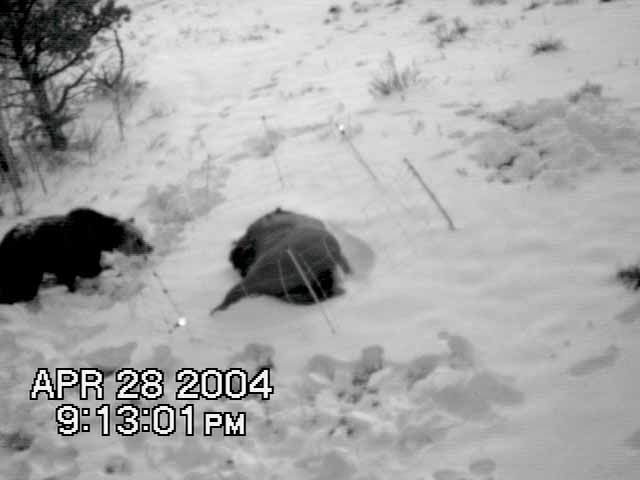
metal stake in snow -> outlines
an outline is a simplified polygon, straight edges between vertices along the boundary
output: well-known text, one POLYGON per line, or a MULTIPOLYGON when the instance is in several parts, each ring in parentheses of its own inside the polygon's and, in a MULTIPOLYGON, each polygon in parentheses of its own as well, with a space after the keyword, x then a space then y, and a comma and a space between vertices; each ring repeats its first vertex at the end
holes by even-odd
POLYGON ((186 318, 184 317, 180 317, 172 326, 170 330, 169 329, 169 333, 171 333, 178 328, 186 326, 187 322, 186 318))
POLYGON ((320 302, 315 292, 312 288, 307 276, 302 269, 295 256, 292 251, 288 247, 287 252, 292 260, 296 269, 303 280, 306 286, 313 298, 315 303, 318 307, 323 315, 332 333, 336 335, 336 331, 326 311, 320 302))
POLYGON ((276 150, 276 145, 272 141, 270 135, 271 130, 268 127, 265 114, 260 117, 265 131, 265 137, 271 149, 274 163, 278 176, 281 186, 284 190, 284 182, 280 167, 277 158, 275 150, 276 150))
POLYGON ((152 270, 152 274, 157 280, 160 286, 161 290, 168 300, 178 317, 177 321, 173 324, 168 333, 173 333, 177 328, 186 326, 187 322, 186 317, 182 315, 176 303, 172 298, 167 287, 165 285, 158 273, 154 270, 152 270))
POLYGON ((207 156, 205 162, 206 175, 205 179, 206 191, 207 198, 211 197, 210 196, 210 180, 211 162, 212 158, 211 154, 207 153, 207 156))
POLYGON ((367 163, 364 158, 356 148, 347 135, 343 124, 338 124, 337 126, 339 131, 341 135, 349 145, 355 157, 376 183, 381 183, 371 168, 367 163))
POLYGON ((420 174, 410 161, 405 157, 403 159, 409 170, 422 186, 425 191, 430 197, 437 207, 448 223, 450 230, 455 230, 455 227, 450 217, 435 195, 428 186, 420 174))

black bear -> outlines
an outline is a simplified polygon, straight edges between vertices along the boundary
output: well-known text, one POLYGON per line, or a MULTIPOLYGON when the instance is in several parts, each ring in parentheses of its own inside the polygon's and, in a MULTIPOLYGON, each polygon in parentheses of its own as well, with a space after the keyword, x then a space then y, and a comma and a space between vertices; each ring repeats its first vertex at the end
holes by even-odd
POLYGON ((346 274, 352 271, 343 255, 338 241, 325 227, 324 223, 311 217, 278 208, 251 224, 242 238, 235 242, 229 258, 234 268, 238 270, 243 279, 229 291, 220 305, 213 309, 211 313, 228 308, 232 304, 246 296, 264 294, 276 297, 291 303, 307 304, 326 299, 340 292, 335 276, 335 269, 338 264, 346 274))
POLYGON ((89 208, 77 208, 67 214, 41 217, 16 226, 7 233, 0 244, 0 303, 8 304, 32 300, 37 294, 45 273, 54 274, 58 282, 67 286, 72 293, 75 289, 77 277, 90 278, 98 276, 102 271, 101 258, 102 252, 117 250, 127 255, 146 254, 153 252, 153 247, 146 242, 132 220, 123 221, 100 213, 89 208))
POLYGON ((278 207, 274 211, 264 215, 250 225, 243 237, 236 241, 229 256, 229 260, 242 277, 246 276, 250 266, 255 262, 258 252, 265 252, 280 241, 295 228, 305 226, 324 230, 324 224, 320 220, 304 215, 291 212, 278 207))

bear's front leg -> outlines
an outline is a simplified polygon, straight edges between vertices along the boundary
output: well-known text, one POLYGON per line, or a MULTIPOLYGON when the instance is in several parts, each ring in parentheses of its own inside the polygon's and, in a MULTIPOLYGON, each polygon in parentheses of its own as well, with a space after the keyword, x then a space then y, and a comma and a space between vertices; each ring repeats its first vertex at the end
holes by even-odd
POLYGON ((72 268, 77 274, 77 276, 84 278, 93 278, 99 276, 104 269, 101 263, 101 252, 97 251, 98 252, 85 253, 84 255, 78 256, 74 259, 73 268, 69 267, 70 271, 72 268))
POLYGON ((56 274, 59 283, 65 285, 71 293, 76 292, 76 274, 69 272, 63 272, 56 274))
POLYGON ((75 278, 71 279, 66 279, 62 282, 67 286, 69 292, 74 293, 76 290, 76 282, 75 278))

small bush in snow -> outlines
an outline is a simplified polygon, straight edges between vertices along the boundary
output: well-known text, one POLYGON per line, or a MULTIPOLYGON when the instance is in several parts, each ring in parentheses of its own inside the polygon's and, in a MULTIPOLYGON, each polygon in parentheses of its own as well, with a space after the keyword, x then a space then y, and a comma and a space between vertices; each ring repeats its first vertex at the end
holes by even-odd
POLYGON ((504 82, 508 80, 512 77, 512 73, 510 69, 505 67, 495 72, 494 77, 495 81, 498 82, 504 82))
POLYGON ((360 4, 358 1, 353 1, 351 5, 351 8, 354 13, 364 13, 368 12, 370 7, 367 5, 360 4))
POLYGON ((383 71, 381 75, 375 76, 370 83, 369 88, 370 93, 374 96, 388 96, 395 92, 403 92, 411 86, 417 83, 420 75, 418 68, 414 65, 408 66, 401 71, 397 68, 394 55, 390 51, 382 64, 383 71))
POLYGON ((531 11, 536 9, 539 8, 547 3, 547 1, 545 0, 531 0, 530 3, 523 8, 524 11, 531 11))
POLYGON ((624 283, 628 287, 634 290, 640 289, 640 265, 635 265, 633 266, 627 267, 620 270, 617 274, 617 279, 624 283))
POLYGON ((131 108, 135 100, 141 93, 147 83, 136 79, 126 67, 124 50, 120 39, 116 29, 114 32, 114 39, 118 54, 118 61, 117 66, 103 66, 100 72, 94 74, 92 80, 94 87, 95 94, 107 99, 112 103, 121 140, 124 140, 125 120, 125 115, 131 108))
POLYGON ((429 24, 437 21, 441 19, 442 17, 441 15, 432 11, 426 13, 419 21, 420 24, 429 24))
POLYGON ((535 55, 546 53, 556 52, 565 49, 566 47, 564 43, 561 39, 553 37, 548 37, 548 38, 536 41, 532 45, 532 54, 535 55))
POLYGON ((113 62, 103 64, 98 72, 93 73, 91 80, 95 95, 99 97, 107 98, 112 100, 116 96, 123 100, 130 102, 138 95, 146 85, 146 82, 136 80, 126 66, 124 49, 117 30, 113 30, 114 40, 117 52, 117 60, 115 65, 113 62))
POLYGON ((104 71, 94 77, 94 90, 96 96, 109 99, 118 96, 127 102, 132 102, 142 91, 146 87, 146 82, 140 80, 136 80, 130 72, 123 71, 120 75, 116 75, 111 72, 104 71))
POLYGON ((436 37, 438 48, 443 48, 446 44, 454 42, 462 38, 464 38, 469 30, 469 26, 464 23, 459 17, 455 17, 450 27, 445 23, 438 24, 434 33, 436 37))
POLYGON ((472 5, 478 6, 482 6, 492 4, 499 5, 503 5, 507 4, 507 0, 471 0, 472 5))
POLYGON ((167 105, 154 103, 154 104, 150 105, 147 119, 158 119, 166 117, 174 111, 169 107, 167 105))
POLYGON ((568 95, 568 100, 572 103, 578 103, 582 99, 589 96, 594 97, 601 97, 603 88, 601 84, 592 83, 588 81, 577 90, 573 92, 568 95))
POLYGON ((89 124, 83 124, 81 131, 77 134, 72 136, 72 141, 70 145, 70 150, 83 151, 87 153, 89 163, 91 163, 95 154, 96 154, 100 145, 102 135, 105 124, 106 123, 103 122, 91 125, 89 124))
POLYGON ((340 16, 343 11, 342 7, 339 5, 334 4, 329 7, 328 12, 328 17, 325 18, 324 23, 327 24, 338 21, 340 18, 340 16))

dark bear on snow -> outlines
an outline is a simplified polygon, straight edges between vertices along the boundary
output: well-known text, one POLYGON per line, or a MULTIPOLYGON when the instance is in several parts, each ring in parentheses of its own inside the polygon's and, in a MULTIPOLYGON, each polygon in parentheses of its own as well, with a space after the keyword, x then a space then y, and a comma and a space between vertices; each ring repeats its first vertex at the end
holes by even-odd
POLYGON ((117 250, 127 255, 146 254, 153 252, 153 247, 146 242, 132 220, 124 221, 100 213, 88 208, 77 208, 65 215, 60 215, 41 217, 16 226, 7 233, 0 244, 0 303, 8 304, 32 300, 37 294, 45 273, 54 274, 58 282, 67 286, 70 292, 75 291, 77 277, 86 278, 96 277, 102 272, 101 257, 102 252, 117 250))
POLYGON ((244 236, 235 242, 229 257, 230 261, 236 270, 238 270, 242 277, 245 277, 250 267, 254 263, 259 252, 264 253, 279 242, 294 229, 304 226, 321 230, 325 229, 323 222, 314 218, 284 210, 279 207, 273 211, 261 217, 249 226, 244 236))
POLYGON ((308 304, 329 298, 341 292, 335 276, 336 266, 340 266, 345 273, 350 273, 351 269, 341 250, 339 243, 320 220, 308 216, 278 208, 251 224, 242 238, 235 242, 229 258, 234 268, 238 270, 243 279, 228 292, 224 301, 210 313, 225 309, 246 296, 263 294, 270 295, 291 303, 308 304))

